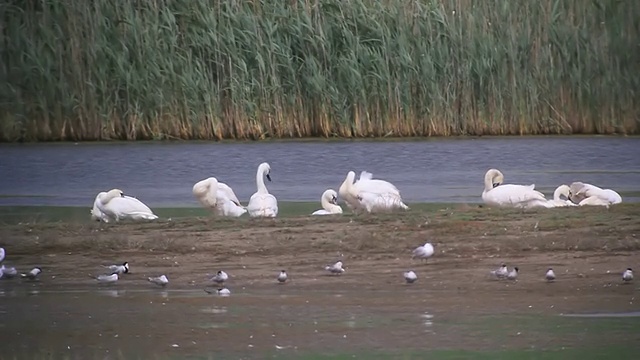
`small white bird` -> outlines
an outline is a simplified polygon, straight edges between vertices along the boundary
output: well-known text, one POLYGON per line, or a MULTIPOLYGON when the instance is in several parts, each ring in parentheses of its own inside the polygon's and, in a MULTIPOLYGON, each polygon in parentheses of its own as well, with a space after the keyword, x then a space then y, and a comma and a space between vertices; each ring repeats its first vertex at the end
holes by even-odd
POLYGON ((41 268, 37 267, 35 267, 27 273, 22 273, 21 276, 22 278, 26 278, 31 280, 35 280, 42 271, 41 268))
POLYGON ((213 281, 219 284, 223 284, 224 282, 228 280, 228 274, 225 272, 221 270, 219 270, 215 276, 210 279, 210 281, 213 281))
POLYGON ((162 276, 154 277, 148 277, 148 281, 159 286, 163 286, 162 287, 166 286, 169 282, 168 277, 167 279, 166 275, 160 275, 162 276))
POLYGON ((410 284, 415 282, 417 280, 417 276, 415 272, 413 271, 408 271, 403 273, 405 281, 410 284))
POLYGON ((225 287, 223 288, 218 288, 217 290, 213 291, 207 290, 209 289, 204 289, 205 292, 209 294, 216 294, 220 296, 229 296, 231 293, 229 289, 225 287))
POLYGON ((335 264, 326 266, 325 269, 326 270, 333 274, 340 274, 346 271, 345 270, 343 267, 343 263, 341 261, 337 261, 335 264))
POLYGON ((550 282, 554 281, 556 277, 554 271, 553 272, 552 268, 549 268, 545 275, 546 280, 550 282))
POLYGON ((1 274, 0 278, 7 279, 13 278, 17 276, 18 273, 15 267, 5 267, 5 265, 3 265, 0 268, 1 273, 2 271, 2 276, 1 274))
POLYGON ((277 277, 277 279, 279 283, 283 283, 287 281, 288 277, 288 276, 285 270, 281 270, 281 271, 277 277))
POLYGON ((624 282, 630 282, 632 279, 633 281, 633 272, 631 268, 628 268, 623 272, 622 277, 622 278, 624 282))
POLYGON ((427 243, 414 249, 412 253, 412 259, 415 258, 423 259, 425 260, 433 256, 434 252, 434 248, 432 244, 428 242, 427 243))
POLYGON ((107 274, 95 276, 89 276, 97 280, 98 282, 108 284, 117 282, 118 278, 119 278, 117 273, 112 273, 114 274, 106 275, 107 274))
POLYGON ((518 267, 514 267, 514 269, 508 273, 507 278, 507 279, 512 280, 516 280, 516 279, 518 275, 519 269, 518 267))
POLYGON ((508 276, 508 270, 506 264, 503 263, 499 269, 491 271, 491 274, 495 276, 499 279, 502 279, 508 276))
POLYGON ((5 254, 5 249, 2 247, 0 247, 0 263, 4 260, 6 253, 5 254))
POLYGON ((125 262, 121 265, 113 265, 103 266, 106 268, 113 274, 117 274, 120 275, 126 273, 128 273, 130 269, 129 266, 129 262, 125 262))

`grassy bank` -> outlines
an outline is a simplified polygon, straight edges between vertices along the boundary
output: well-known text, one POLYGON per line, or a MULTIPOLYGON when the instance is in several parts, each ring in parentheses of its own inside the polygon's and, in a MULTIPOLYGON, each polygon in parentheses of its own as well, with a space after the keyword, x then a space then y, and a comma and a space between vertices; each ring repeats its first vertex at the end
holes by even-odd
POLYGON ((0 88, 0 137, 1 141, 187 139, 259 139, 269 137, 348 137, 586 133, 638 133, 640 107, 635 100, 640 89, 639 65, 635 55, 640 33, 640 2, 611 0, 594 1, 564 0, 487 2, 467 0, 373 1, 369 0, 287 1, 122 1, 46 0, 34 2, 11 1, 0 4, 3 32, 0 73, 7 85, 0 88))

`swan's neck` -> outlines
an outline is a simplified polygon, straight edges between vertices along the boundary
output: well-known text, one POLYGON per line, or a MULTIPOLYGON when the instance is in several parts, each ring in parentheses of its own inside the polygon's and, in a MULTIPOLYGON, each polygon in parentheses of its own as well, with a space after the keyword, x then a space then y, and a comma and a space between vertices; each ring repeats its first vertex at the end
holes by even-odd
POLYGON ((495 176, 496 175, 492 172, 487 172, 484 179, 484 192, 487 192, 493 189, 493 180, 495 176))
POLYGON ((338 205, 331 203, 327 197, 322 197, 321 202, 321 204, 323 208, 324 209, 331 213, 336 213, 340 207, 338 205))
POLYGON ((263 194, 268 194, 268 191, 264 182, 264 178, 266 170, 262 168, 259 168, 256 175, 257 192, 263 194))

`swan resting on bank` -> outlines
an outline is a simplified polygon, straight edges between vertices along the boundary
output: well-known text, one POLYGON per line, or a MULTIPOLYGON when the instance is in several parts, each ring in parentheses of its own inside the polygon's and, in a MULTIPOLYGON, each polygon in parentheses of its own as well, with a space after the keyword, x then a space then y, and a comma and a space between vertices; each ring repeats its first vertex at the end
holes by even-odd
POLYGON ((96 197, 91 214, 92 219, 107 222, 125 220, 154 220, 158 218, 149 207, 134 197, 128 196, 118 189, 113 189, 107 192, 100 192, 96 197))
POLYGON ((527 185, 521 185, 509 184, 503 185, 504 177, 502 173, 496 169, 489 169, 485 175, 484 182, 484 189, 482 196, 484 203, 490 206, 502 207, 525 208, 543 207, 548 208, 553 207, 541 192, 535 190, 535 184, 527 185))
POLYGON ((360 175, 360 179, 354 183, 355 177, 355 172, 349 171, 346 178, 339 189, 339 194, 353 211, 364 210, 369 213, 393 210, 394 209, 401 209, 408 210, 409 208, 402 200, 399 190, 394 185, 387 181, 372 178, 372 174, 366 171, 362 171, 360 175))
POLYGON ((570 187, 564 184, 559 186, 554 192, 553 199, 547 202, 554 207, 558 207, 579 206, 573 203, 569 198, 570 192, 570 187), (562 197, 566 197, 563 199, 562 197))
POLYGON ((268 192, 264 182, 264 177, 266 177, 268 181, 271 181, 270 172, 270 166, 267 162, 263 162, 258 167, 256 175, 256 179, 257 191, 251 197, 247 209, 251 217, 276 217, 278 213, 278 209, 277 198, 268 192))
POLYGON ((610 189, 604 189, 590 184, 579 182, 573 182, 570 186, 569 200, 581 206, 589 205, 602 206, 607 206, 622 203, 622 198, 618 193, 610 189))
POLYGON ((201 181, 200 181, 193 186, 192 192, 196 199, 201 203, 203 207, 213 210, 218 216, 238 217, 247 212, 246 208, 242 206, 240 202, 231 187, 224 183, 220 182, 214 177, 210 177, 201 181))
POLYGON ((323 209, 318 210, 314 211, 311 215, 325 215, 338 214, 342 214, 343 212, 342 208, 337 204, 337 194, 333 189, 328 189, 322 194, 321 199, 321 204, 323 209))

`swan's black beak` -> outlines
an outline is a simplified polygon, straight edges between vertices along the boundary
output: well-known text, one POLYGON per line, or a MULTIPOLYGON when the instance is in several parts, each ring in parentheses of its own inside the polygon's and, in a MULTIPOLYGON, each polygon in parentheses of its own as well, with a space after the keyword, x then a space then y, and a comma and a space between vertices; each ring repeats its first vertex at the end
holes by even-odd
POLYGON ((268 181, 272 181, 271 180, 270 174, 266 174, 266 177, 268 181))
POLYGON ((336 196, 332 196, 332 200, 331 203, 336 204, 337 204, 337 198, 336 196))
POLYGON ((125 197, 125 194, 121 192, 120 195, 121 197, 125 197))

